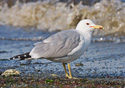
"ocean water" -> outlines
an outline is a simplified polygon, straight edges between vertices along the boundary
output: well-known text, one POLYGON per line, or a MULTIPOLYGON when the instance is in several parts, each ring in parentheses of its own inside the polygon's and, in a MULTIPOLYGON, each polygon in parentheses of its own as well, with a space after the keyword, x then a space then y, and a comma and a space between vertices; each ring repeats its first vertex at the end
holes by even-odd
MULTIPOLYGON (((29 52, 34 46, 33 44, 37 42, 41 41, 51 35, 55 33, 56 32, 45 32, 38 30, 33 29, 27 30, 22 28, 18 28, 7 26, 0 26, 0 73, 4 72, 6 69, 10 69, 11 68, 19 70, 21 72, 21 76, 28 75, 40 76, 44 75, 44 77, 48 76, 51 74, 56 74, 59 76, 63 77, 65 76, 63 68, 62 63, 56 63, 45 59, 27 60, 18 61, 18 59, 16 60, 9 60, 10 57, 27 52, 29 52)), ((124 42, 125 37, 124 36, 118 37, 115 38, 110 36, 106 37, 107 36, 101 37, 97 36, 93 38, 93 41, 89 48, 87 52, 83 53, 85 54, 79 58, 75 61, 71 63, 71 67, 73 75, 73 76, 78 77, 105 77, 110 76, 115 77, 119 76, 121 77, 125 77, 125 40, 124 42), (77 63, 83 64, 80 66, 76 66, 77 63)))

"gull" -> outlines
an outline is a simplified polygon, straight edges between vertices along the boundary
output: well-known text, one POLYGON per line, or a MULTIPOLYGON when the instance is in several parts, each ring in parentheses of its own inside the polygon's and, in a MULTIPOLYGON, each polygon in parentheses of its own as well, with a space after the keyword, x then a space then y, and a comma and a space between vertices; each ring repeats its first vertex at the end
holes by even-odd
POLYGON ((55 34, 54 34, 41 42, 36 43, 34 44, 35 46, 31 51, 24 54, 18 55, 11 58, 10 57, 11 61, 13 59, 19 58, 21 60, 28 59, 26 58, 39 59, 43 59, 43 58, 56 62, 61 62, 64 68, 66 77, 70 79, 73 79, 71 72, 70 63, 71 62, 79 58, 80 58, 87 49, 89 46, 91 42, 92 34, 95 28, 96 29, 104 29, 103 27, 99 25, 95 25, 92 21, 88 19, 83 19, 85 20, 81 20, 77 25, 75 29, 66 30, 59 32, 55 34), (69 74, 68 72, 67 72, 65 64, 66 62, 68 65, 69 74))

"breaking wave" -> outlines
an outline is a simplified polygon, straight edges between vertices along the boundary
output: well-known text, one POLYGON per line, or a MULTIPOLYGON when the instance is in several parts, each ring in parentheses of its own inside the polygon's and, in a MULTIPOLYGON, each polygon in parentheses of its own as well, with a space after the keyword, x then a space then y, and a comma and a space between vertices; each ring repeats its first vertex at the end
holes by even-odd
POLYGON ((82 19, 89 19, 93 20, 96 24, 100 24, 105 27, 105 32, 96 31, 95 30, 94 35, 105 35, 114 33, 125 34, 125 11, 125 3, 123 3, 119 0, 101 0, 101 1, 97 3, 92 6, 84 5, 81 3, 74 5, 72 2, 71 4, 67 6, 67 5, 68 4, 59 2, 55 4, 51 4, 46 2, 40 2, 42 1, 24 3, 16 2, 12 7, 8 7, 6 3, 3 7, 0 7, 0 24, 3 25, 11 25, 17 27, 32 27, 45 31, 57 31, 64 30, 72 28, 75 28, 76 24, 82 19))

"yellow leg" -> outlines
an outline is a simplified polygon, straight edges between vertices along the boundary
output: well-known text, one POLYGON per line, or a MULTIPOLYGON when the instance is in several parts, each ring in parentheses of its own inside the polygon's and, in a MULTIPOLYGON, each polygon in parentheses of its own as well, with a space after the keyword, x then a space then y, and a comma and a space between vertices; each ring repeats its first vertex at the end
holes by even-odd
POLYGON ((71 69, 70 64, 69 62, 68 64, 69 76, 68 78, 72 79, 71 69))
POLYGON ((69 75, 68 75, 65 65, 65 63, 63 63, 63 65, 65 72, 67 78, 72 79, 78 79, 73 77, 72 77, 70 64, 69 62, 68 65, 69 75))
POLYGON ((72 79, 77 79, 79 78, 72 77, 71 70, 70 63, 68 63, 69 75, 69 77, 67 78, 72 79))
POLYGON ((65 64, 64 62, 63 65, 65 71, 66 77, 70 77, 69 76, 66 69, 65 64))

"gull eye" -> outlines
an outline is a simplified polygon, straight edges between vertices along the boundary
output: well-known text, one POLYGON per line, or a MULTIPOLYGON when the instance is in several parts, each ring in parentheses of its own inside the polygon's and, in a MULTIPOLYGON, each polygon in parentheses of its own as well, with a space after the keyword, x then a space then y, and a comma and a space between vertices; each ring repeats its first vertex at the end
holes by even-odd
POLYGON ((89 23, 86 23, 86 25, 89 25, 89 23))

